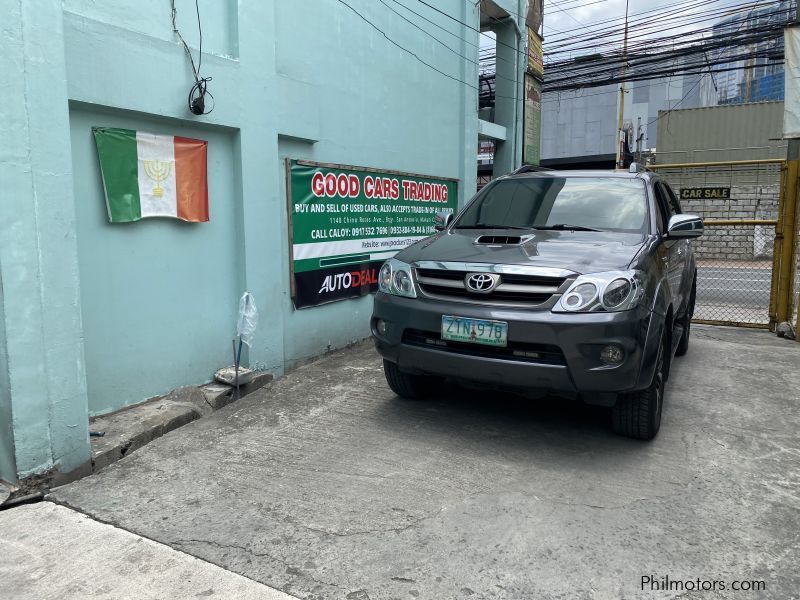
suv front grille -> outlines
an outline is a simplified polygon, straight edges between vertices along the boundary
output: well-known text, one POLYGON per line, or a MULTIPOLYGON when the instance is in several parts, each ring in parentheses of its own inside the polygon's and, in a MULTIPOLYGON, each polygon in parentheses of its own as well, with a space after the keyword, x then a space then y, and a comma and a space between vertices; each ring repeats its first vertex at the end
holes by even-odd
POLYGON ((424 295, 434 298, 470 301, 485 304, 498 304, 525 307, 537 306, 548 302, 559 290, 566 280, 565 278, 515 274, 500 274, 500 282, 491 293, 479 293, 469 290, 465 284, 465 278, 473 271, 463 271, 444 269, 417 268, 416 273, 418 286, 424 295))
POLYGON ((446 340, 442 340, 440 333, 410 329, 406 329, 403 334, 402 343, 413 346, 433 349, 450 353, 531 363, 562 365, 566 364, 564 356, 560 348, 553 345, 509 341, 506 348, 446 340))

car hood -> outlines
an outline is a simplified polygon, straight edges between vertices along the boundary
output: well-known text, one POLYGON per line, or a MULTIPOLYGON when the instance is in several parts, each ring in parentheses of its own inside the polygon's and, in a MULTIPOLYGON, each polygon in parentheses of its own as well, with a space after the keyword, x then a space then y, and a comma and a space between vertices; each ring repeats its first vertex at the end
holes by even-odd
POLYGON ((646 241, 645 235, 634 233, 533 230, 465 230, 445 231, 415 243, 399 253, 396 258, 407 263, 429 261, 481 263, 545 267, 565 269, 581 274, 605 271, 626 269, 646 241), (523 238, 521 244, 497 244, 475 243, 478 239, 486 236, 510 236, 523 238))

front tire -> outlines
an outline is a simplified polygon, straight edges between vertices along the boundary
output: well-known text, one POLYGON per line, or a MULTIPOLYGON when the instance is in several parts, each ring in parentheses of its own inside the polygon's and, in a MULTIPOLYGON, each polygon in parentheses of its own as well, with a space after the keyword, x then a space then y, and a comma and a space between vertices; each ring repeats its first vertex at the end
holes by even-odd
POLYGON ((432 376, 411 374, 401 371, 397 364, 384 359, 383 366, 386 380, 391 390, 399 396, 409 399, 421 399, 432 395, 441 385, 443 379, 432 376))
POLYGON ((656 367, 651 384, 645 389, 635 392, 621 395, 612 410, 612 428, 615 433, 631 438, 643 440, 651 440, 656 436, 660 428, 664 394, 665 374, 665 338, 662 338, 657 356, 656 367))
POLYGON ((676 350, 675 355, 678 356, 683 356, 687 353, 689 345, 691 322, 694 311, 696 296, 696 277, 693 283, 689 301, 687 308, 686 314, 683 321, 683 333, 676 350))

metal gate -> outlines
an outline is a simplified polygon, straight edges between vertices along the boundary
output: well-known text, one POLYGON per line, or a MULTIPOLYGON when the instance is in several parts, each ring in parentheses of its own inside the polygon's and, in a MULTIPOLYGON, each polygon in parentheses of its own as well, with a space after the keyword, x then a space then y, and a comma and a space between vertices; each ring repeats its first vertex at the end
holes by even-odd
POLYGON ((797 274, 798 254, 798 162, 778 159, 650 165, 649 169, 657 171, 671 186, 680 199, 684 213, 698 214, 704 219, 706 234, 693 243, 698 265, 697 295, 694 322, 775 329, 778 323, 786 321, 797 323, 795 298, 798 292, 797 274))

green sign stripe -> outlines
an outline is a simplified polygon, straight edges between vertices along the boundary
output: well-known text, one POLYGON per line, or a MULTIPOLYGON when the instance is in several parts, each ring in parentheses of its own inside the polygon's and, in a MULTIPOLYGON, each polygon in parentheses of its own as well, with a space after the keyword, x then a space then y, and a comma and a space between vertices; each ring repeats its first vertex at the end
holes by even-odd
POLYGON ((94 128, 93 130, 100 162, 110 220, 116 222, 134 221, 141 219, 141 211, 138 181, 138 164, 136 134, 133 130, 113 128, 94 128))
POLYGON ((370 254, 363 255, 351 255, 336 257, 318 259, 321 267, 328 267, 348 264, 365 263, 370 261, 370 254))

